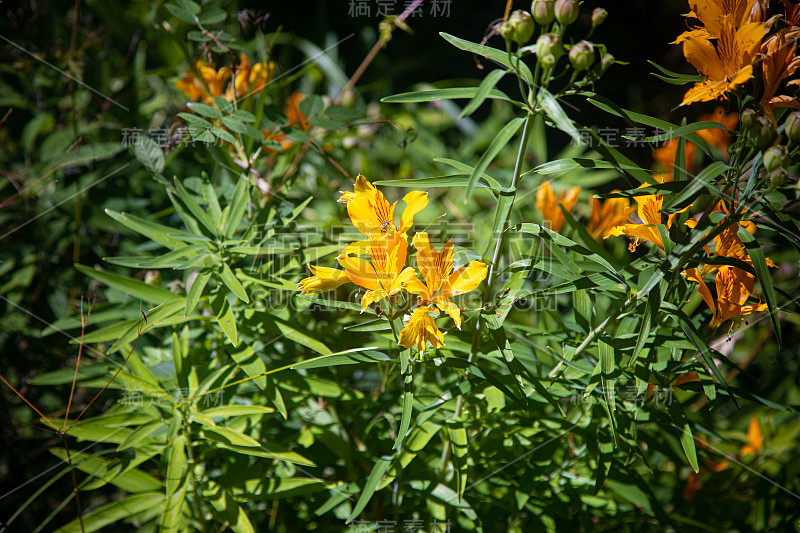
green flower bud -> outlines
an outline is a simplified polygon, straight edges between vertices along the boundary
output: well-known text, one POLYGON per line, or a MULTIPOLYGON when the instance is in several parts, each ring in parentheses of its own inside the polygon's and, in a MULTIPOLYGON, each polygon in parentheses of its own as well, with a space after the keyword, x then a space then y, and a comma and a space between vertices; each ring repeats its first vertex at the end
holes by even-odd
POLYGON ((756 122, 757 116, 756 112, 752 109, 747 109, 741 113, 741 122, 744 128, 750 128, 754 126, 756 122))
POLYGON ((588 41, 580 41, 573 46, 569 53, 569 60, 575 70, 580 72, 581 71, 589 69, 595 61, 595 53, 594 48, 588 41))
POLYGON ((541 35, 537 40, 536 47, 536 52, 539 63, 545 66, 553 66, 563 54, 564 50, 561 39, 557 34, 551 33, 541 35))
POLYGON ((789 155, 786 146, 780 145, 769 147, 763 154, 763 161, 767 171, 772 172, 778 169, 787 167, 789 160, 789 155))
POLYGON ((577 0, 557 0, 555 6, 555 17, 559 23, 565 26, 574 23, 577 19, 579 15, 579 5, 577 0))
POLYGON ((796 143, 800 143, 800 112, 797 111, 790 114, 787 118, 785 122, 785 133, 791 142, 796 143))
POLYGON ((600 25, 607 19, 608 13, 605 9, 598 7, 593 10, 591 17, 592 27, 595 28, 600 25))
POLYGON ((551 24, 555 18, 555 0, 533 0, 531 7, 532 15, 536 22, 542 25, 551 24))
POLYGON ((775 130, 773 124, 767 117, 759 116, 751 128, 747 129, 747 137, 750 143, 759 148, 763 149, 771 145, 775 137, 775 130))
POLYGON ((766 191, 766 192, 770 192, 774 191, 779 187, 783 185, 788 177, 788 172, 784 167, 779 167, 772 171, 769 176, 770 183, 766 191))
POLYGON ((605 73, 609 67, 615 63, 615 59, 613 55, 607 52, 601 59, 601 73, 605 73))
POLYGON ((503 26, 500 31, 504 38, 510 39, 520 45, 525 45, 532 38, 534 30, 534 22, 530 13, 522 10, 515 10, 503 26), (503 33, 505 28, 506 33, 503 33))

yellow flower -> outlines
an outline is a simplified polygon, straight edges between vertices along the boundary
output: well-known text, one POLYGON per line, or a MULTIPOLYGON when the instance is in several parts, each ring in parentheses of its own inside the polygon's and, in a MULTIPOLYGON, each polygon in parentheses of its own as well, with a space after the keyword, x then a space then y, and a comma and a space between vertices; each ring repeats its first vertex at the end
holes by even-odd
POLYGON ((434 308, 427 306, 420 306, 415 309, 407 325, 401 330, 399 338, 399 344, 404 347, 409 349, 415 346, 420 353, 424 353, 429 341, 433 348, 438 348, 444 345, 443 335, 436 325, 433 318, 429 314, 434 308))
POLYGON ((317 294, 335 289, 345 283, 349 282, 350 280, 345 272, 340 270, 307 264, 313 276, 303 279, 297 285, 304 294, 317 294))
POLYGON ((736 29, 746 24, 754 22, 762 22, 764 18, 764 13, 758 0, 690 0, 689 5, 692 11, 685 17, 698 19, 704 25, 682 33, 673 43, 679 43, 692 38, 699 38, 712 39, 720 36, 722 32, 722 22, 726 15, 731 16, 736 29))
POLYGON ((339 202, 346 204, 349 215, 353 224, 362 234, 369 236, 373 234, 384 235, 395 235, 399 232, 405 234, 413 224, 413 216, 428 204, 428 194, 421 191, 412 191, 405 195, 406 208, 402 213, 400 227, 395 226, 393 217, 396 204, 389 204, 382 192, 378 191, 363 175, 359 175, 356 180, 353 192, 343 192, 339 202))
POLYGON ((268 82, 272 77, 274 70, 274 65, 272 62, 266 63, 258 63, 252 66, 246 54, 240 54, 239 65, 235 71, 233 83, 229 85, 224 98, 230 101, 234 101, 234 94, 236 98, 245 97, 253 93, 258 92, 265 87, 268 82))
POLYGON ((361 287, 368 289, 361 299, 361 312, 365 311, 367 306, 384 298, 398 293, 402 288, 403 284, 414 276, 414 269, 410 267, 405 267, 407 255, 407 238, 404 233, 399 233, 397 238, 392 238, 388 235, 372 234, 369 239, 356 242, 349 245, 344 249, 338 258, 340 264, 345 270, 347 276, 352 282, 361 287), (369 257, 368 261, 358 255, 365 255, 369 257))
POLYGON ((559 233, 564 224, 565 220, 564 216, 559 207, 559 203, 564 206, 565 210, 569 212, 577 202, 580 189, 580 187, 574 187, 567 191, 562 191, 560 197, 557 197, 555 192, 549 180, 542 183, 537 191, 536 197, 537 205, 542 215, 543 220, 549 224, 550 229, 559 233))
POLYGON ((717 271, 716 276, 716 302, 697 268, 693 268, 682 272, 683 276, 688 280, 698 284, 698 291, 704 301, 713 312, 713 316, 710 325, 715 328, 728 320, 767 309, 767 304, 745 305, 745 303, 753 291, 755 277, 744 270, 726 265, 721 265, 717 271))
POLYGON ((225 85, 230 76, 230 67, 224 67, 217 70, 211 65, 198 60, 196 63, 196 70, 199 72, 202 82, 195 77, 193 73, 189 72, 180 80, 174 84, 179 88, 191 99, 195 101, 202 101, 208 103, 213 102, 213 97, 222 96, 225 85))
MULTIPOLYGON (((656 225, 662 223, 663 194, 656 194, 633 197, 637 203, 637 215, 642 223, 631 222, 613 227, 608 231, 607 236, 613 236, 626 235, 634 239, 629 246, 630 251, 635 251, 641 239, 652 242, 661 248, 664 248, 660 233, 656 225)), ((668 231, 678 213, 674 213, 667 216, 665 226, 668 231)), ((668 175, 654 176, 658 182, 662 183, 671 179, 668 175)), ((648 186, 645 182, 640 188, 648 186)))
POLYGON ((692 103, 717 99, 749 80, 753 74, 753 63, 756 58, 760 43, 766 32, 766 26, 759 22, 748 23, 737 29, 732 15, 726 15, 722 20, 716 49, 707 37, 698 36, 687 38, 683 44, 684 56, 696 69, 708 79, 694 85, 684 96, 682 105, 688 105, 692 103))
POLYGON ((763 448, 763 435, 757 417, 753 415, 748 426, 747 435, 748 443, 742 446, 739 453, 740 457, 749 454, 755 454, 763 448))
POLYGON ((596 239, 603 239, 609 236, 612 229, 616 226, 627 222, 629 217, 636 209, 630 206, 628 199, 624 198, 610 198, 602 202, 598 199, 593 197, 590 200, 592 210, 587 229, 591 236, 596 239))
POLYGON ((416 258, 419 271, 425 282, 424 284, 415 276, 404 283, 405 290, 418 296, 423 304, 433 304, 452 318, 459 329, 461 325, 460 309, 450 298, 469 292, 475 289, 487 275, 488 269, 487 265, 481 262, 473 260, 469 264, 453 272, 454 260, 454 245, 452 237, 438 252, 430 243, 428 233, 418 232, 413 236, 413 244, 417 251, 416 258))

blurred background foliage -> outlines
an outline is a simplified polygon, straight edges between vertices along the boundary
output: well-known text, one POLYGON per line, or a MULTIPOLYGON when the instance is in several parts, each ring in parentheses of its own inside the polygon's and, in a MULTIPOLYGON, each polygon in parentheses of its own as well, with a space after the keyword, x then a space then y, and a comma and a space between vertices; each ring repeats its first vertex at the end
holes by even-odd
MULTIPOLYGON (((184 228, 166 192, 173 176, 198 178, 186 187, 201 195, 203 170, 211 174, 221 197, 229 201, 240 170, 223 149, 169 146, 161 180, 122 141, 126 130, 159 130, 179 123, 187 98, 175 85, 195 60, 207 57, 198 41, 187 39, 188 28, 160 2, 115 3, 95 0, 0 3, 0 173, 0 358, 3 376, 46 415, 63 418, 81 332, 73 317, 94 300, 91 326, 139 316, 139 303, 73 268, 76 264, 96 266, 152 283, 151 271, 109 265, 105 258, 154 254, 156 247, 105 214, 108 210, 154 220, 174 228, 184 228)), ((406 501, 407 508, 452 520, 454 529, 527 531, 578 527, 588 530, 789 530, 797 525, 797 406, 800 402, 796 315, 782 315, 784 345, 779 348, 767 323, 736 333, 737 343, 726 355, 739 365, 726 375, 732 386, 765 399, 759 404, 726 402, 709 412, 699 388, 675 391, 700 433, 731 458, 742 456, 750 420, 756 417, 764 443, 739 466, 722 466, 721 454, 698 447, 701 474, 691 474, 678 438, 664 433, 644 418, 627 428, 649 454, 611 457, 609 433, 579 434, 568 444, 535 435, 533 428, 564 423, 518 409, 508 418, 503 394, 485 393, 483 409, 471 414, 487 428, 476 427, 470 449, 474 481, 492 473, 479 466, 494 464, 496 449, 519 457, 536 447, 522 462, 508 463, 496 485, 482 484, 468 498, 473 507, 453 514, 442 510, 450 495, 431 497, 427 486, 416 487, 424 496, 406 501), (567 472, 557 466, 581 452, 593 456, 567 472), (549 477, 565 476, 575 482, 555 489, 549 477), (792 411, 768 410, 769 401, 792 406, 792 411), (609 490, 594 494, 596 481, 609 490)), ((379 104, 388 95, 429 87, 476 85, 486 75, 485 64, 445 43, 439 31, 479 43, 491 22, 503 16, 504 2, 452 2, 449 16, 426 15, 406 21, 414 33, 397 30, 344 100, 344 122, 296 159, 301 143, 262 164, 268 195, 288 169, 291 177, 280 199, 292 208, 315 196, 294 224, 329 229, 345 220, 337 191, 348 190, 358 172, 377 180, 443 175, 448 169, 434 157, 473 162, 512 115, 511 106, 487 102, 472 117, 456 120, 460 110, 450 101, 416 105, 379 104)), ((401 385, 382 372, 345 369, 313 381, 314 402, 302 395, 311 382, 284 386, 285 403, 298 414, 268 437, 311 456, 317 466, 336 463, 336 468, 313 470, 325 482, 285 489, 285 503, 256 498, 251 518, 262 531, 341 530, 372 464, 363 449, 391 451, 401 385), (329 495, 329 484, 345 479, 342 499, 329 495), (353 434, 375 442, 353 442, 353 434)), ((350 17, 350 1, 305 1, 216 4, 229 15, 224 26, 253 61, 274 61, 276 82, 268 95, 277 117, 295 92, 334 100, 380 36, 374 1, 371 16, 350 17)), ((588 1, 574 29, 576 41, 589 29, 589 9, 602 4, 611 14, 596 36, 621 62, 593 88, 622 107, 676 123, 714 110, 714 105, 677 108, 684 90, 653 77, 648 58, 672 71, 692 73, 678 47, 669 44, 684 28, 685 3, 665 0, 608 5, 588 1)), ((61 446, 60 437, 42 430, 37 415, 6 386, 0 388, 0 522, 26 506, 10 531, 33 531, 53 512, 47 531, 75 519, 71 477, 62 476, 29 503, 33 490, 63 465, 50 449, 61 446)), ((488 241, 493 202, 481 195, 465 206, 459 191, 431 190, 431 205, 421 217, 421 228, 445 213, 456 229, 467 226, 461 245, 480 251, 488 241)), ((353 313, 312 310, 282 318, 329 346, 347 349, 358 332, 344 329, 362 321, 353 313)), ((797 290, 797 258, 777 235, 760 242, 777 265, 776 282, 791 296, 797 290)), ((610 171, 567 175, 561 183, 585 187, 574 215, 587 220, 589 188, 602 192, 626 185, 610 171)), ((621 129, 626 124, 573 96, 569 114, 582 124, 621 129)), ((544 151, 534 151, 532 165, 571 150, 568 136, 548 128, 544 151)), ((305 275, 303 247, 332 245, 324 236, 301 243, 287 266, 286 280, 294 282, 305 275)), ((302 342, 278 343, 269 364, 290 364, 307 352, 302 342)), ((386 489, 367 508, 371 520, 390 517, 399 504, 386 489)), ((159 361, 170 337, 144 336, 136 348, 149 361, 159 361)), ((531 186, 520 193, 518 222, 538 220, 531 186)), ((121 497, 119 490, 101 489, 84 498, 84 508, 96 508, 121 497)), ((515 154, 510 149, 496 161, 492 176, 508 183, 515 154)), ((622 150, 641 167, 653 166, 652 147, 626 147, 622 150)), ((89 369, 72 402, 82 409, 94 397, 89 369)), ((433 452, 404 475, 423 478, 435 470, 437 457, 433 452)), ((94 416, 116 408, 120 394, 106 394, 91 408, 94 416)), ((292 463, 278 463, 269 475, 289 480, 297 474, 292 463)), ((164 270, 157 284, 186 283, 186 273, 164 270)), ((214 55, 218 66, 235 63, 238 50, 214 55)), ((661 386, 668 386, 676 368, 663 361, 661 386)), ((618 258, 626 253, 622 239, 608 246, 618 258)), ((110 342, 82 353, 97 360, 110 342)), ((512 93, 517 83, 508 76, 497 88, 512 93)), ((441 391, 435 388, 417 392, 426 403, 441 391)), ((425 377, 436 384, 440 370, 430 367, 425 377)), ((527 321, 523 308, 512 316, 522 325, 527 321)), ((455 229, 441 225, 440 242, 455 229)), ((368 343, 370 328, 364 328, 358 342, 368 343)), ((398 189, 386 187, 387 196, 399 199, 398 189)), ((656 409, 641 416, 667 417, 656 409)), ((243 460, 231 470, 247 470, 243 460)), ((602 403, 592 407, 603 418, 602 403)))

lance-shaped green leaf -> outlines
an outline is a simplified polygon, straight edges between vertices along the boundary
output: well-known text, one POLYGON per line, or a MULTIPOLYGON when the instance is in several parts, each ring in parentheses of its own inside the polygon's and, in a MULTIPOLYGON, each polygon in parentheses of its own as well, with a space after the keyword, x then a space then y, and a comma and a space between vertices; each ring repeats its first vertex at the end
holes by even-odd
POLYGON ((495 69, 486 76, 479 86, 475 95, 460 113, 459 118, 463 118, 468 116, 478 109, 488 96, 489 93, 508 71, 500 69, 495 69))
POLYGON ((241 283, 237 278, 227 263, 222 263, 222 270, 218 275, 223 282, 234 295, 245 303, 249 303, 249 299, 245 290, 241 283))
POLYGON ((152 509, 163 504, 165 497, 162 492, 151 492, 132 495, 105 505, 82 517, 82 523, 76 519, 56 531, 56 533, 72 533, 82 531, 86 533, 97 531, 104 527, 152 509))
POLYGON ((519 70, 522 78, 528 85, 535 85, 532 73, 526 64, 522 62, 512 64, 508 53, 491 47, 470 42, 453 36, 446 33, 440 32, 440 35, 454 46, 462 50, 487 58, 504 66, 508 69, 515 70, 516 66, 519 70))
POLYGON ((182 296, 165 289, 123 276, 116 274, 88 267, 76 263, 75 268, 82 273, 126 294, 149 303, 157 305, 166 302, 182 300, 182 296))
POLYGON ((366 506, 391 465, 393 461, 391 457, 384 456, 380 458, 374 466, 369 476, 362 492, 356 504, 347 520, 348 523, 357 517, 363 511, 366 506))
POLYGON ((779 345, 781 344, 782 340, 780 324, 778 319, 776 294, 766 262, 766 256, 753 235, 748 232, 743 226, 739 225, 738 235, 747 250, 767 301, 769 317, 779 345))
POLYGON ((401 445, 404 440, 410 424, 411 417, 413 410, 413 367, 410 367, 408 372, 404 378, 404 387, 401 423, 393 449, 397 449, 401 445))
POLYGON ((580 133, 556 99, 551 93, 541 86, 538 91, 538 105, 557 128, 570 136, 576 144, 581 145, 585 143, 580 133))
POLYGON ((668 214, 678 211, 690 205, 696 194, 704 187, 714 195, 718 195, 718 189, 710 185, 713 179, 727 171, 730 167, 722 161, 716 161, 704 169, 699 174, 684 182, 679 182, 687 184, 682 191, 668 200, 662 208, 662 212, 668 214))
MULTIPOLYGON (((460 88, 451 88, 435 89, 407 92, 385 97, 380 101, 384 103, 416 103, 443 100, 456 99, 471 99, 476 96, 480 88, 478 87, 464 87, 460 88)), ((508 101, 512 101, 506 94, 496 89, 491 89, 484 98, 496 99, 500 99, 508 101)))
POLYGON ((519 117, 513 119, 505 125, 495 137, 486 151, 479 160, 470 177, 465 201, 468 201, 472 196, 474 190, 481 176, 490 164, 516 133, 526 120, 519 117))

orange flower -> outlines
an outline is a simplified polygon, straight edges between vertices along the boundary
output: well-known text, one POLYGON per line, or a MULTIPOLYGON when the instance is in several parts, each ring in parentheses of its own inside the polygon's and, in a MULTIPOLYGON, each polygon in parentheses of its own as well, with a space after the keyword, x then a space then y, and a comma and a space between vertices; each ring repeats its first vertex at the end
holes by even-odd
POLYGON ((698 19, 704 25, 682 33, 674 42, 676 44, 692 38, 713 39, 719 37, 722 32, 723 19, 727 16, 731 16, 733 23, 737 29, 748 23, 764 21, 765 11, 759 0, 690 0, 689 5, 692 11, 685 17, 698 19))
POLYGON ((294 145, 294 141, 288 137, 281 131, 275 131, 261 130, 265 140, 269 140, 281 144, 281 149, 274 149, 267 146, 263 146, 262 151, 267 154, 281 153, 286 151, 294 145))
POLYGON ((694 132, 709 144, 715 147, 722 153, 724 157, 728 156, 727 151, 732 141, 732 135, 726 130, 735 130, 738 125, 738 113, 725 113, 723 107, 718 107, 711 113, 698 116, 698 121, 713 121, 722 124, 726 129, 709 129, 699 130, 694 132))
POLYGON ((399 337, 399 344, 404 347, 409 349, 415 346, 420 353, 424 353, 427 347, 427 343, 430 342, 433 348, 438 348, 444 345, 444 340, 443 335, 437 327, 433 318, 430 314, 436 310, 431 306, 420 306, 415 309, 409 320, 407 325, 401 330, 399 337))
POLYGON ((747 300, 753 292, 755 277, 744 270, 726 265, 721 265, 717 271, 716 276, 716 301, 696 267, 682 272, 683 276, 688 280, 698 284, 698 291, 704 301, 713 312, 710 327, 716 327, 729 320, 763 310, 767 308, 767 304, 744 305, 747 300))
POLYGON ((299 109, 299 104, 304 98, 305 96, 295 91, 290 97, 287 103, 285 111, 286 116, 290 125, 306 131, 311 128, 311 124, 307 121, 305 116, 299 109))
MULTIPOLYGON (((783 80, 793 75, 800 65, 800 59, 797 55, 797 33, 789 28, 784 28, 765 40, 761 47, 762 73, 764 92, 759 104, 769 118, 774 123, 773 109, 783 107, 791 107, 800 110, 800 103, 796 97, 784 95, 775 96, 783 80)), ((799 84, 800 80, 791 80, 788 84, 799 84)))
POLYGON ((413 244, 417 251, 416 257, 418 269, 424 280, 424 285, 415 275, 404 284, 405 290, 420 297, 422 304, 434 304, 443 312, 448 313, 460 330, 461 324, 460 309, 450 298, 469 292, 475 289, 486 276, 488 269, 486 264, 473 260, 469 264, 453 272, 454 260, 453 250, 454 246, 452 237, 439 252, 430 244, 428 234, 424 232, 417 232, 413 238, 413 244))
POLYGON ((739 454, 741 456, 749 454, 755 454, 761 450, 763 446, 763 435, 756 416, 753 415, 748 426, 747 435, 748 442, 741 447, 739 454))
MULTIPOLYGON (((678 143, 678 138, 672 138, 667 140, 663 146, 656 149, 654 155, 656 162, 660 164, 666 171, 672 173, 674 168, 678 143)), ((696 151, 696 146, 692 143, 686 141, 684 150, 685 152, 685 170, 689 173, 693 173, 693 163, 696 151)))
MULTIPOLYGON (((612 227, 608 232, 607 236, 626 235, 634 239, 629 246, 630 251, 635 251, 641 239, 652 242, 663 249, 663 243, 657 225, 662 223, 663 194, 635 196, 634 199, 637 204, 637 214, 641 224, 632 220, 628 223, 612 227)), ((674 213, 667 216, 665 226, 668 231, 678 213, 674 213)), ((671 179, 670 175, 656 175, 655 180, 662 183, 671 179)), ((650 186, 646 182, 638 188, 650 186)))
POLYGON ((729 91, 748 81, 753 75, 753 63, 756 58, 760 43, 766 32, 765 24, 758 22, 747 23, 737 29, 733 15, 727 15, 722 18, 716 49, 708 37, 700 36, 687 37, 683 44, 684 57, 708 80, 696 84, 685 94, 682 105, 721 98, 729 91))
POLYGON ((193 73, 189 72, 182 77, 175 85, 180 89, 193 101, 202 101, 206 103, 212 102, 214 97, 221 96, 225 87, 225 85, 230 76, 230 67, 224 67, 218 70, 212 66, 199 60, 194 63, 202 81, 198 80, 193 73))
POLYGON ((228 101, 233 101, 234 97, 241 98, 248 96, 263 89, 272 77, 274 70, 274 65, 272 62, 266 63, 258 63, 251 67, 248 57, 244 54, 240 54, 239 66, 235 69, 234 79, 232 84, 228 86, 225 97, 228 101))
POLYGON ((623 224, 627 221, 629 217, 636 209, 631 207, 627 198, 609 198, 602 202, 598 198, 590 197, 591 213, 587 228, 591 236, 596 239, 604 239, 609 236, 612 228, 618 225, 623 224))
POLYGON ((560 198, 556 196, 555 192, 549 180, 542 183, 537 191, 536 197, 537 205, 542 215, 543 220, 548 223, 553 231, 560 232, 565 221, 564 216, 560 209, 559 204, 563 205, 566 211, 570 211, 577 202, 580 189, 580 187, 574 187, 567 191, 562 191, 560 198))

